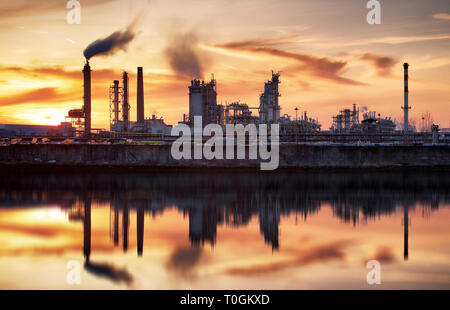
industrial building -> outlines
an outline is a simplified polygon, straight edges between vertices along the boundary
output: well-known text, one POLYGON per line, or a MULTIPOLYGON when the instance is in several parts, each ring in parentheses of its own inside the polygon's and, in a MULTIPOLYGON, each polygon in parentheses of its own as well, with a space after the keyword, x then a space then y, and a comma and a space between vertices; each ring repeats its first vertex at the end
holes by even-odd
MULTIPOLYGON (((189 114, 184 116, 182 122, 192 126, 195 116, 202 117, 203 126, 210 124, 244 124, 279 124, 281 135, 293 135, 320 132, 321 126, 317 119, 309 118, 306 111, 297 116, 297 107, 295 119, 286 113, 281 116, 281 107, 279 101, 281 95, 279 91, 280 73, 272 71, 271 79, 266 81, 262 92, 259 97, 259 107, 253 107, 239 101, 223 105, 218 103, 217 83, 213 73, 209 82, 197 79, 193 79, 188 87, 189 91, 189 114), (254 110, 258 110, 258 115, 254 114, 254 110)), ((170 135, 172 127, 165 124, 162 118, 158 118, 154 115, 150 118, 145 118, 144 111, 144 98, 143 67, 137 67, 137 122, 129 121, 129 83, 127 71, 123 73, 121 86, 119 80, 114 80, 109 89, 110 113, 110 133, 116 135, 124 135, 136 133, 170 135)), ((360 109, 354 104, 352 108, 342 109, 333 119, 333 124, 329 131, 334 134, 367 133, 395 133, 396 124, 392 119, 387 117, 383 118, 375 112, 367 112, 363 114, 363 119, 360 123, 360 109)), ((77 131, 87 137, 91 135, 91 69, 87 60, 83 70, 84 88, 83 108, 69 111, 68 120, 77 131)), ((409 125, 408 118, 408 112, 410 108, 408 104, 408 72, 409 64, 405 63, 404 68, 404 119, 404 132, 414 132, 415 128, 409 125)))
POLYGON ((144 110, 144 98, 143 67, 138 67, 137 70, 137 105, 136 103, 137 118, 136 122, 129 120, 129 112, 131 107, 129 104, 129 81, 127 72, 123 72, 122 83, 121 87, 118 80, 114 80, 109 90, 110 112, 110 132, 116 134, 140 133, 149 134, 153 134, 170 135, 172 126, 169 126, 165 124, 162 118, 158 118, 154 115, 146 120, 144 110))
POLYGON ((252 123, 254 124, 259 123, 260 118, 257 116, 253 116, 251 109, 259 109, 257 108, 250 108, 247 104, 238 102, 234 102, 225 106, 225 124, 242 124, 246 125, 252 123))
MULTIPOLYGON (((414 143, 430 141, 431 137, 417 133, 414 125, 409 123, 409 99, 408 74, 409 64, 404 62, 404 103, 402 107, 404 115, 403 123, 399 124, 389 117, 383 117, 365 107, 361 109, 354 103, 352 107, 341 109, 337 115, 333 116, 333 124, 329 131, 322 131, 319 120, 308 116, 308 112, 295 107, 295 118, 287 114, 281 114, 282 108, 279 101, 280 72, 271 71, 271 78, 265 81, 263 89, 259 96, 259 104, 252 105, 239 101, 223 104, 218 104, 217 82, 213 73, 209 82, 197 79, 191 80, 188 86, 189 94, 189 113, 184 115, 182 123, 193 126, 194 117, 201 116, 203 125, 212 124, 219 124, 223 126, 230 124, 279 124, 282 142, 330 142, 334 143, 370 141, 375 142, 401 142, 414 141, 414 143), (400 124, 402 129, 396 130, 400 124)), ((129 76, 127 72, 122 73, 120 79, 113 80, 109 90, 110 125, 108 130, 92 128, 91 121, 91 69, 88 59, 83 68, 83 104, 81 108, 70 110, 64 122, 57 126, 11 125, 0 129, 0 135, 5 137, 36 136, 48 137, 52 136, 71 137, 81 141, 100 139, 108 139, 133 141, 146 140, 171 141, 172 126, 166 124, 162 118, 153 114, 150 119, 145 117, 144 102, 144 79, 142 67, 137 67, 136 100, 136 121, 130 121, 131 102, 129 95, 129 76)), ((432 141, 444 141, 443 134, 437 133, 438 138, 432 141)))
POLYGON ((202 117, 203 124, 223 124, 224 107, 217 104, 217 96, 216 81, 213 74, 209 83, 195 79, 191 81, 191 85, 189 87, 189 114, 188 123, 192 125, 194 120, 194 117, 198 116, 202 117))
POLYGON ((203 126, 210 124, 241 124, 245 125, 250 124, 280 124, 280 133, 293 134, 301 132, 316 132, 320 130, 320 125, 318 121, 307 117, 307 112, 302 115, 300 119, 297 118, 294 120, 287 114, 280 116, 281 107, 279 103, 280 92, 279 94, 280 74, 272 72, 271 80, 265 82, 263 91, 260 96, 260 102, 259 107, 252 107, 245 103, 238 101, 223 105, 217 104, 217 83, 212 74, 212 80, 208 83, 198 80, 192 80, 189 89, 189 117, 184 116, 183 122, 192 126, 194 116, 201 116, 203 121, 203 126), (254 115, 252 110, 257 110, 259 115, 254 115))
MULTIPOLYGON (((363 119, 360 123, 360 116, 359 108, 354 104, 352 109, 346 108, 341 110, 337 115, 333 117, 333 124, 330 129, 331 133, 362 134, 366 133, 370 134, 375 133, 392 134, 396 132, 396 123, 389 117, 382 117, 374 111, 367 111, 363 113, 363 119)), ((415 127, 409 125, 409 132, 415 132, 415 127)))
MULTIPOLYGON (((144 112, 144 97, 143 68, 138 66, 137 71, 137 122, 130 121, 129 114, 131 107, 129 103, 129 79, 127 71, 122 73, 122 86, 118 80, 114 80, 109 89, 110 133, 116 136, 126 136, 130 134, 147 134, 170 135, 172 126, 166 125, 162 118, 158 118, 154 115, 146 120, 144 112)), ((82 109, 71 109, 66 117, 66 122, 71 123, 74 128, 77 136, 90 137, 92 133, 91 122, 91 70, 88 60, 83 69, 84 90, 83 105, 82 109)), ((95 130, 100 132, 100 128, 95 130)))
POLYGON ((396 124, 391 120, 391 118, 384 117, 383 119, 379 113, 377 117, 375 112, 368 112, 363 115, 364 120, 361 123, 361 131, 365 133, 394 133, 396 128, 396 124))
POLYGON ((280 117, 280 113, 279 98, 280 94, 278 90, 280 81, 279 79, 280 73, 275 74, 272 70, 272 76, 271 80, 267 81, 264 86, 264 92, 260 96, 260 107, 259 111, 261 123, 278 123, 280 117))

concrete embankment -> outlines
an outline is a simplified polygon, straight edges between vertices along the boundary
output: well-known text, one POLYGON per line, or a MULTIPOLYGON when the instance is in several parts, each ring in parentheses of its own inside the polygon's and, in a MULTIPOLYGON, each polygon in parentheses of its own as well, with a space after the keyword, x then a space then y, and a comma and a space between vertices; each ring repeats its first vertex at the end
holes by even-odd
MULTIPOLYGON (((0 147, 0 164, 33 164, 106 167, 111 166, 141 166, 157 168, 168 168, 229 167, 236 168, 240 167, 259 168, 261 160, 176 160, 171 157, 171 145, 142 145, 88 144, 17 144, 13 145, 0 147)), ((420 146, 376 145, 367 146, 345 145, 315 145, 281 144, 279 154, 279 168, 379 168, 402 167, 450 167, 450 145, 420 146)))

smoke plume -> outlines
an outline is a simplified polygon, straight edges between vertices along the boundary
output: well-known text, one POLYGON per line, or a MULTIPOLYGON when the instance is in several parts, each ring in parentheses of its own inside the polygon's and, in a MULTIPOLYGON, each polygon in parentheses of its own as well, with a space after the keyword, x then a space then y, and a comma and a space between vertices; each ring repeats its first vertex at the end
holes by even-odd
POLYGON ((136 35, 135 29, 138 19, 137 17, 125 30, 120 30, 113 33, 107 37, 100 39, 95 40, 95 41, 88 45, 84 51, 84 55, 87 60, 95 56, 100 55, 109 55, 115 53, 118 49, 126 50, 128 44, 133 40, 136 35))
POLYGON ((173 71, 178 74, 183 76, 187 76, 191 78, 201 78, 203 75, 203 67, 199 56, 197 47, 198 39, 196 35, 192 33, 188 33, 184 34, 178 34, 174 35, 170 41, 169 45, 165 51, 166 56, 173 71))
POLYGON ((376 70, 378 75, 382 77, 388 77, 392 75, 392 70, 398 62, 394 59, 389 57, 371 53, 366 53, 361 56, 361 59, 368 62, 372 64, 376 70))

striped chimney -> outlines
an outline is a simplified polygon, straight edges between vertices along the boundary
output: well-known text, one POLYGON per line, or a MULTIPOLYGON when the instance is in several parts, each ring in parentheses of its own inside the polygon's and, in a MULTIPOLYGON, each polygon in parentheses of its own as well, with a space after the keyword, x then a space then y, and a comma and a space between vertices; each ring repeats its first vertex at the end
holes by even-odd
POLYGON ((403 64, 404 70, 404 105, 402 108, 404 111, 404 131, 408 133, 409 127, 409 122, 408 113, 410 108, 408 104, 409 95, 408 82, 409 77, 408 76, 408 70, 409 66, 408 62, 403 64))

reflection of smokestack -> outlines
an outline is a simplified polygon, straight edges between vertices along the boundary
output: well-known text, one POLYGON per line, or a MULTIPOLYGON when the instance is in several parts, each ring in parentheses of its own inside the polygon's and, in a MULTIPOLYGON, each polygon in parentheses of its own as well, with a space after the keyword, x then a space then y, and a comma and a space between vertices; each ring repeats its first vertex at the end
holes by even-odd
POLYGON ((137 209, 137 250, 138 256, 142 256, 143 254, 143 249, 144 229, 144 210, 142 206, 137 209))
POLYGON ((86 262, 89 262, 90 255, 91 249, 91 202, 89 198, 85 198, 84 205, 84 213, 83 226, 84 234, 83 251, 85 258, 86 262))
POLYGON ((404 107, 401 108, 404 110, 404 130, 406 133, 409 129, 409 126, 408 111, 410 108, 408 105, 408 96, 409 92, 408 85, 408 78, 409 80, 408 73, 408 69, 409 65, 408 63, 404 63, 403 68, 404 66, 404 107))
POLYGON ((117 205, 115 205, 114 210, 114 225, 113 230, 114 228, 113 238, 114 246, 117 246, 119 242, 119 210, 117 205))
POLYGON ((122 103, 123 123, 123 130, 124 132, 128 132, 128 126, 129 116, 128 111, 129 113, 128 94, 128 76, 127 72, 123 72, 123 99, 122 103))
POLYGON ((89 64, 88 60, 85 65, 83 70, 84 88, 84 102, 83 109, 85 117, 84 135, 87 137, 90 136, 91 130, 91 69, 89 65, 89 64))
POLYGON ((404 207, 404 260, 408 260, 409 255, 408 246, 408 233, 409 233, 408 229, 409 221, 408 211, 408 207, 406 204, 404 207))
POLYGON ((124 203, 123 214, 123 251, 126 252, 128 248, 128 239, 129 221, 129 213, 128 208, 126 200, 124 203))
POLYGON ((143 78, 143 68, 138 66, 137 71, 137 122, 140 123, 144 123, 144 99, 143 78))

